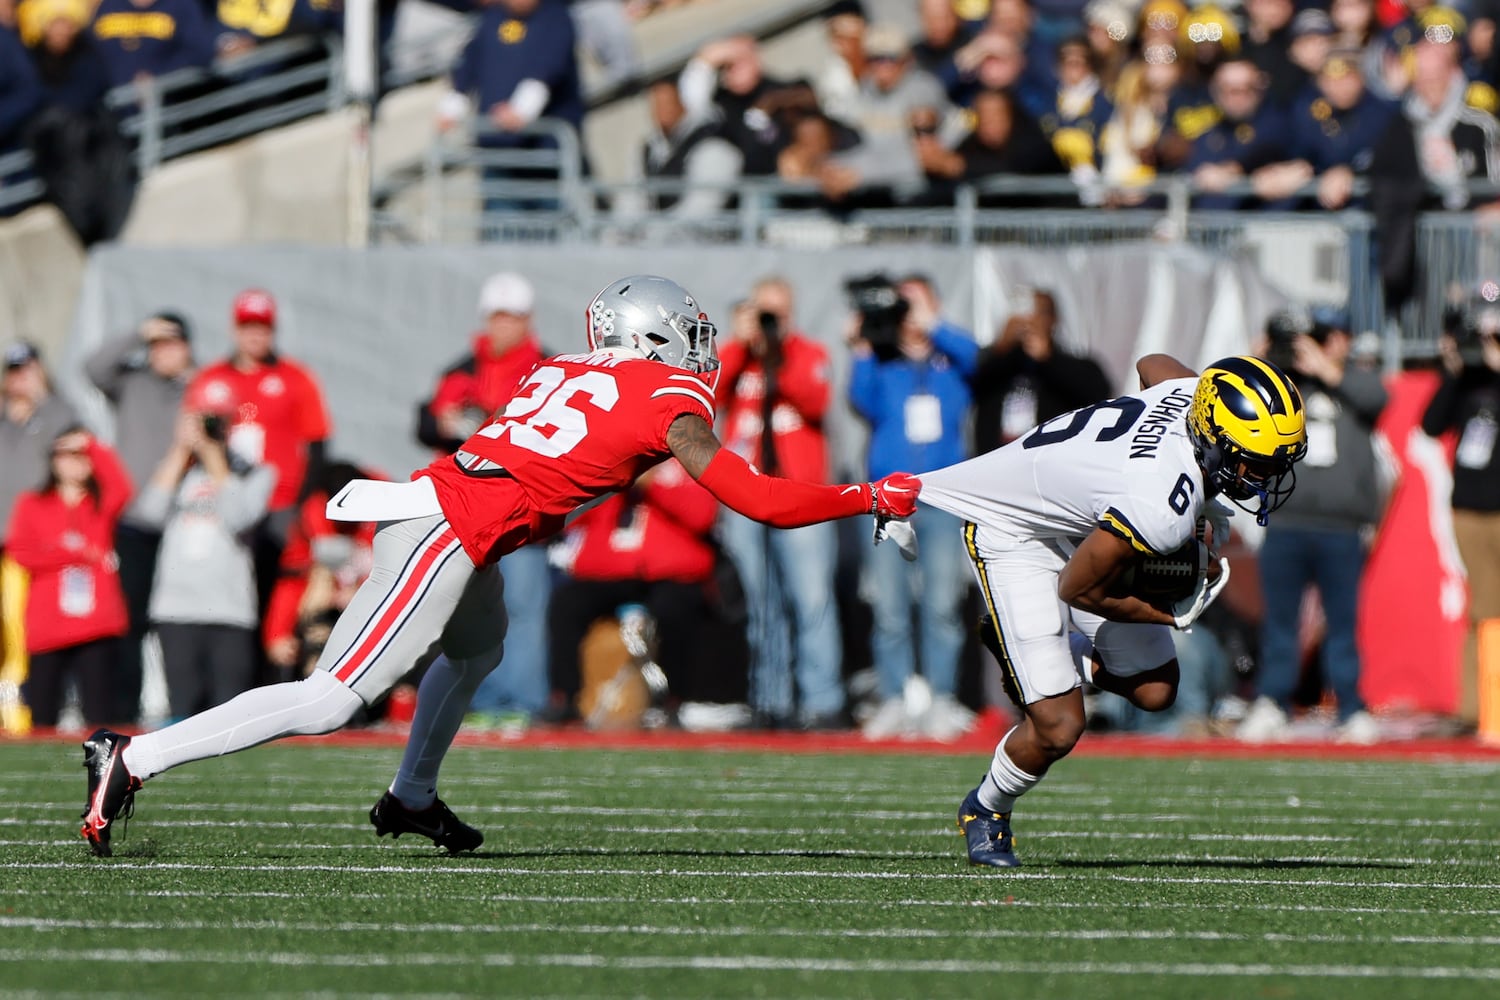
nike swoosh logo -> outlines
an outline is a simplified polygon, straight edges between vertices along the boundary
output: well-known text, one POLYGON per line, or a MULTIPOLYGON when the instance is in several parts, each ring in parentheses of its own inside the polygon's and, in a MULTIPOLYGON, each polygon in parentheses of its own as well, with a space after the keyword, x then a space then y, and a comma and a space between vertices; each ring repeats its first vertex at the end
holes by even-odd
POLYGON ((342 508, 347 500, 347 494, 341 495, 335 505, 338 508, 342 508))
POLYGON ((411 822, 412 827, 412 831, 423 835, 435 840, 441 838, 445 832, 445 824, 441 822, 434 827, 424 826, 411 820, 409 816, 407 821, 411 822))

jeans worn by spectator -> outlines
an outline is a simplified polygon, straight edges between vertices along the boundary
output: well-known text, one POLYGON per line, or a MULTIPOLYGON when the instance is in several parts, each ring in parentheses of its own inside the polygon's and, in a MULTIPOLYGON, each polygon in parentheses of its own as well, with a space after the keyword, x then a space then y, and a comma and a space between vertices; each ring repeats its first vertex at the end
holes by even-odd
POLYGON ((545 546, 528 546, 507 554, 499 563, 504 583, 504 603, 510 623, 501 667, 490 673, 479 686, 470 702, 470 711, 478 713, 497 713, 518 710, 534 716, 546 706, 549 694, 547 643, 547 610, 552 587, 545 546))
POLYGON ((768 719, 788 722, 798 707, 803 719, 829 719, 844 710, 845 697, 842 681, 842 644, 833 585, 836 551, 836 529, 828 523, 787 530, 770 529, 726 509, 721 516, 720 538, 741 577, 746 597, 751 654, 750 707, 768 719))
POLYGON ((918 535, 918 574, 911 574, 897 546, 888 543, 875 546, 868 555, 866 592, 873 612, 872 650, 882 698, 900 697, 905 679, 917 673, 918 657, 927 682, 935 695, 953 695, 956 689, 958 661, 967 633, 960 613, 969 579, 960 523, 953 515, 931 508, 922 508, 912 521, 918 535), (912 622, 912 606, 916 606, 919 637, 914 641, 912 622))
POLYGON ((1299 641, 1300 610, 1305 586, 1317 585, 1327 623, 1322 659, 1327 684, 1336 696, 1340 721, 1364 708, 1358 692, 1360 664, 1355 639, 1358 590, 1365 559, 1364 545, 1359 531, 1276 527, 1274 520, 1268 529, 1258 557, 1265 608, 1258 692, 1289 712, 1299 677, 1301 660, 1299 641))

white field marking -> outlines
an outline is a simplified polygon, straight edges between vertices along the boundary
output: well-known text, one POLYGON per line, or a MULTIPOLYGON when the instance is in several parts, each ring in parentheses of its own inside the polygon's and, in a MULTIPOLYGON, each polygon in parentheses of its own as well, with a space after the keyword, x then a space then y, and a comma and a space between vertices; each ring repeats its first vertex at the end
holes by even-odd
MULTIPOLYGON (((887 927, 871 929, 800 928, 740 926, 714 927, 643 924, 579 924, 567 921, 494 924, 339 922, 268 920, 162 921, 96 920, 0 916, 0 928, 37 931, 80 930, 219 931, 226 929, 350 933, 461 934, 571 933, 595 936, 631 935, 677 937, 805 937, 847 939, 970 939, 976 935, 972 929, 943 930, 926 928, 887 927)), ((1101 928, 1068 930, 1044 929, 985 928, 985 938, 1030 939, 1270 942, 1279 943, 1310 942, 1346 945, 1365 944, 1427 946, 1500 946, 1500 936, 1243 934, 1230 932, 1101 928)))
MULTIPOLYGON (((1166 910, 1356 914, 1384 916, 1500 917, 1500 909, 1435 909, 1431 908, 1320 906, 1307 904, 1209 903, 1154 901, 1125 901, 1102 904, 1092 901, 978 899, 974 900, 942 900, 920 899, 876 900, 857 898, 817 897, 814 901, 803 895, 792 897, 644 897, 637 894, 569 896, 504 893, 460 893, 444 890, 441 901, 571 905, 628 904, 674 906, 715 906, 770 905, 831 907, 844 906, 865 909, 983 909, 988 908, 1120 910, 1166 910)), ((132 897, 151 898, 275 899, 308 900, 307 892, 227 890, 162 890, 132 889, 132 897)), ((0 886, 0 896, 77 897, 76 887, 35 889, 0 886)), ((339 892, 340 899, 411 901, 411 893, 339 892)), ((981 884, 989 876, 975 874, 974 878, 981 884)))
MULTIPOLYGON (((569 868, 541 869, 479 866, 453 867, 407 867, 398 865, 350 866, 306 864, 288 865, 205 864, 144 862, 137 864, 118 859, 98 866, 84 859, 74 862, 0 862, 0 870, 81 870, 88 864, 93 872, 231 871, 285 874, 304 870, 342 874, 408 874, 460 876, 538 878, 610 877, 633 878, 787 879, 796 878, 865 881, 951 881, 976 879, 973 873, 853 872, 803 870, 781 871, 738 871, 673 869, 569 868)), ((1132 876, 1108 873, 1088 875, 1027 871, 1007 871, 1004 880, 1112 881, 1134 884, 1187 885, 1286 886, 1360 889, 1471 891, 1500 891, 1500 883, 1408 882, 1368 882, 1327 879, 1273 879, 1209 877, 1132 876)))
MULTIPOLYGON (((1266 836, 1258 834, 1182 833, 1103 830, 1046 830, 1026 829, 1026 840, 1077 839, 1112 839, 1139 841, 1254 843, 1265 842, 1266 836)), ((647 835, 691 835, 720 834, 740 836, 829 836, 831 828, 763 827, 723 827, 717 826, 671 827, 606 825, 593 827, 604 832, 647 835)), ((359 833, 361 841, 368 832, 356 826, 330 828, 310 821, 295 823, 286 821, 174 819, 172 828, 275 829, 359 833)), ((882 831, 881 836, 896 835, 914 838, 923 837, 951 839, 955 831, 943 820, 902 829, 882 831)), ((1368 843, 1365 837, 1286 833, 1277 833, 1277 843, 1368 843)), ((1428 837, 1409 842, 1419 846, 1495 847, 1494 838, 1450 838, 1428 837)), ((352 846, 390 847, 389 845, 348 843, 313 844, 297 841, 290 845, 313 849, 342 849, 352 846)), ((0 819, 0 827, 50 827, 51 823, 8 817, 0 819)), ((5 844, 24 844, 33 842, 4 841, 5 844)))
MULTIPOLYGON (((1182 823, 1245 822, 1232 816, 1183 813, 1097 813, 1086 817, 1064 812, 1029 811, 1016 818, 1027 822, 1048 821, 1062 824, 1095 823, 1165 824, 1174 826, 1182 823)), ((1263 825, 1390 827, 1393 818, 1382 809, 1379 817, 1353 817, 1311 814, 1301 809, 1284 816, 1256 812, 1252 822, 1263 825)), ((677 818, 760 818, 763 814, 740 809, 680 809, 634 806, 589 808, 590 815, 635 816, 663 816, 677 818)), ((841 810, 838 815, 854 822, 946 819, 953 811, 946 807, 939 810, 879 810, 861 809, 841 810)), ((168 812, 227 812, 256 813, 273 807, 268 802, 202 803, 158 802, 149 802, 150 809, 168 812)), ((277 803, 274 808, 284 813, 350 815, 364 810, 364 805, 325 803, 277 803)), ((535 816, 537 809, 519 805, 464 806, 463 814, 535 816)), ((5 811, 32 812, 78 809, 75 802, 8 803, 5 811)), ((1419 820, 1424 827, 1485 827, 1485 821, 1478 819, 1468 821, 1423 817, 1419 820)), ((827 809, 811 811, 818 817, 827 817, 827 809)))
MULTIPOLYGON (((1148 859, 1136 859, 1118 852, 1107 852, 1093 857, 1104 860, 1139 860, 1142 865, 1167 861, 1210 864, 1226 863, 1249 864, 1397 864, 1409 866, 1443 866, 1456 867, 1479 864, 1488 859, 1464 858, 1414 858, 1410 857, 1322 855, 1276 855, 1254 856, 1242 855, 1154 854, 1148 859)), ((822 848, 808 845, 799 847, 771 848, 755 848, 741 847, 733 851, 719 850, 714 853, 730 855, 753 855, 759 857, 797 857, 811 854, 829 858, 930 859, 948 857, 952 852, 882 848, 822 848)), ((257 840, 237 843, 242 849, 295 849, 299 851, 391 851, 391 844, 370 842, 350 843, 305 843, 299 840, 257 840)), ((79 845, 80 838, 44 840, 0 840, 0 847, 67 847, 79 845)), ((590 848, 569 848, 569 857, 609 857, 632 853, 628 848, 598 846, 590 848)), ((1054 839, 1064 836, 1060 834, 1046 839, 1054 839)), ((953 835, 944 833, 945 840, 953 835)))
POLYGON ((1458 980, 1500 981, 1500 967, 1417 967, 1358 965, 1276 965, 1267 963, 1063 962, 1028 962, 952 960, 867 960, 792 958, 776 956, 611 956, 569 953, 500 953, 458 956, 442 953, 412 953, 321 954, 285 951, 266 953, 149 949, 53 949, 38 951, 0 948, 0 962, 152 964, 247 964, 281 966, 380 968, 418 966, 558 967, 627 970, 690 969, 694 970, 853 973, 1044 974, 1135 975, 1205 977, 1266 977, 1458 980))

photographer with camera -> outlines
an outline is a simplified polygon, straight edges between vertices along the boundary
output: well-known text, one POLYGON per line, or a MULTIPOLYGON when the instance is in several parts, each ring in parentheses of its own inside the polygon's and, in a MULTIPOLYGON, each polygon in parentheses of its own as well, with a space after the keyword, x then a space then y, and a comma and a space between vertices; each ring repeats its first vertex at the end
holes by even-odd
POLYGON ((1093 359, 1064 351, 1055 344, 1058 321, 1055 297, 1048 291, 1022 288, 1015 298, 1030 311, 1014 313, 1007 321, 999 337, 981 354, 971 382, 975 407, 974 443, 977 454, 993 450, 1014 440, 1046 420, 1110 397, 1111 390, 1104 372, 1093 359))
POLYGON ((1304 590, 1311 585, 1318 591, 1326 624, 1322 647, 1323 678, 1337 700, 1338 741, 1359 744, 1375 743, 1381 734, 1359 695, 1360 660, 1356 640, 1357 600, 1365 559, 1383 511, 1384 499, 1373 433, 1388 397, 1378 372, 1347 364, 1353 342, 1346 313, 1337 309, 1290 309, 1271 316, 1261 354, 1288 374, 1300 390, 1304 402, 1308 449, 1298 468, 1296 490, 1267 529, 1258 556, 1264 606, 1256 699, 1236 733, 1245 742, 1270 742, 1286 737, 1302 659, 1299 639, 1304 590))
POLYGON ((1488 280, 1467 304, 1449 309, 1444 318, 1444 333, 1438 342, 1444 377, 1422 418, 1422 430, 1433 438, 1457 429, 1458 441, 1454 458, 1452 503, 1454 532, 1468 579, 1468 629, 1461 675, 1459 714, 1456 721, 1471 732, 1478 722, 1479 682, 1477 627, 1485 620, 1500 618, 1500 459, 1497 455, 1497 429, 1500 425, 1500 284, 1488 280))
MULTIPOLYGON (((852 406, 871 426, 867 471, 876 477, 905 468, 942 468, 965 459, 964 426, 971 401, 968 379, 974 371, 979 348, 969 332, 940 317, 940 304, 929 278, 914 274, 894 283, 881 274, 847 284, 853 308, 848 340, 855 356, 848 393, 852 406)), ((971 727, 975 716, 955 699, 959 657, 966 637, 961 612, 968 576, 959 518, 935 508, 924 507, 910 520, 918 541, 918 561, 907 563, 894 545, 873 546, 866 553, 865 591, 874 614, 872 641, 881 705, 862 730, 871 740, 916 734, 942 740, 956 739, 971 727), (931 697, 905 698, 905 689, 916 678, 918 662, 931 697), (912 605, 916 605, 920 637, 912 635, 912 605)))
MULTIPOLYGON (((792 529, 773 529, 725 508, 719 521, 720 538, 740 577, 746 598, 750 659, 749 703, 760 725, 821 730, 846 728, 842 664, 843 650, 834 588, 838 534, 831 522, 792 529)), ((755 284, 748 302, 736 309, 729 337, 720 342, 720 374, 716 388, 724 445, 766 473, 816 483, 829 483, 829 456, 823 422, 832 394, 826 348, 797 330, 793 322, 794 294, 788 281, 773 276, 755 284)))
POLYGON ((196 384, 185 400, 171 445, 133 506, 138 520, 161 533, 161 545, 148 613, 160 640, 172 717, 182 718, 221 703, 253 686, 258 660, 258 608, 252 537, 256 525, 265 517, 278 476, 269 464, 252 464, 228 448, 228 433, 239 402, 223 381, 196 384))

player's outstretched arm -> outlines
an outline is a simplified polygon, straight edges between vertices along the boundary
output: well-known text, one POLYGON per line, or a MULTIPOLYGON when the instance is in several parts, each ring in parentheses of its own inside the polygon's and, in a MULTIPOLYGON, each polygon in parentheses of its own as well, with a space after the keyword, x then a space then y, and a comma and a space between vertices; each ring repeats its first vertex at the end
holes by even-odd
POLYGON ((1137 361, 1136 367, 1142 390, 1168 380, 1180 378, 1196 378, 1198 373, 1171 356, 1159 353, 1144 356, 1137 361))
POLYGON ((764 475, 736 454, 724 449, 709 425, 700 415, 684 414, 675 419, 667 431, 667 445, 686 471, 721 502, 742 515, 781 528, 798 527, 842 517, 870 514, 893 518, 910 517, 914 512, 921 483, 916 477, 898 472, 875 483, 822 485, 764 475))

